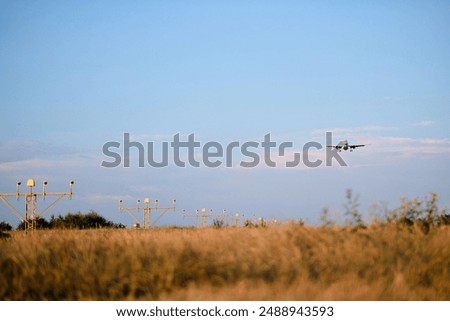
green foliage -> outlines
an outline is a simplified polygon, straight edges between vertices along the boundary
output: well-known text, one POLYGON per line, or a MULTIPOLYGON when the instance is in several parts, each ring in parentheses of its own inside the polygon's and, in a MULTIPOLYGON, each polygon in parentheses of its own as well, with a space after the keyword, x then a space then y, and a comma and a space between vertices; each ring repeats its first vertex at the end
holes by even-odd
POLYGON ((431 192, 428 199, 421 200, 418 198, 410 199, 402 199, 400 207, 389 212, 385 220, 389 223, 394 223, 406 226, 419 225, 426 231, 428 230, 430 226, 450 225, 450 217, 448 209, 439 210, 437 203, 438 201, 438 197, 437 193, 431 192))
MULTIPOLYGON (((48 221, 41 217, 38 217, 36 220, 36 229, 47 229, 51 228, 51 227, 48 221)), ((18 225, 17 230, 24 230, 26 229, 26 225, 25 221, 23 221, 18 225)))
POLYGON ((0 221, 0 232, 3 231, 10 231, 12 230, 12 226, 6 222, 2 221, 1 223, 0 221))
POLYGON ((245 220, 244 225, 244 227, 254 228, 263 227, 267 227, 267 224, 265 220, 261 218, 256 222, 251 221, 253 220, 245 220))
POLYGON ((12 230, 12 226, 6 222, 2 222, 4 221, 0 222, 0 239, 5 239, 3 240, 9 239, 11 238, 10 234, 5 232, 10 231, 12 230))
POLYGON ((52 216, 50 223, 51 228, 62 229, 85 229, 108 228, 124 228, 125 226, 121 224, 117 224, 107 220, 94 211, 92 211, 86 214, 82 214, 81 212, 73 213, 69 213, 64 217, 60 216, 56 217, 52 216))
POLYGON ((225 224, 224 220, 218 219, 214 219, 213 222, 213 227, 217 228, 221 228, 225 226, 225 224))
POLYGON ((258 227, 267 227, 267 224, 265 220, 261 218, 257 224, 258 227))
MULTIPOLYGON (((428 197, 423 200, 419 198, 407 199, 403 198, 399 207, 392 210, 388 209, 385 203, 381 202, 373 205, 369 208, 369 214, 372 218, 372 223, 385 224, 395 224, 408 227, 417 226, 421 228, 423 232, 428 233, 431 227, 437 227, 445 225, 450 225, 450 213, 447 208, 439 209, 438 204, 438 193, 431 192, 428 197)), ((354 195, 351 189, 346 190, 346 202, 344 206, 345 211, 344 214, 346 218, 345 225, 357 228, 367 228, 366 224, 363 219, 363 215, 359 210, 359 195, 354 195)), ((339 225, 338 222, 330 218, 330 212, 328 207, 324 207, 320 215, 321 226, 328 227, 339 225)))
MULTIPOLYGON (((60 215, 56 217, 52 216, 49 222, 43 218, 38 218, 36 221, 36 229, 85 229, 108 228, 125 228, 124 224, 117 224, 107 220, 94 211, 92 211, 86 214, 82 214, 81 212, 73 213, 69 213, 64 217, 60 215)), ((21 222, 17 229, 20 230, 25 230, 25 222, 21 222)))

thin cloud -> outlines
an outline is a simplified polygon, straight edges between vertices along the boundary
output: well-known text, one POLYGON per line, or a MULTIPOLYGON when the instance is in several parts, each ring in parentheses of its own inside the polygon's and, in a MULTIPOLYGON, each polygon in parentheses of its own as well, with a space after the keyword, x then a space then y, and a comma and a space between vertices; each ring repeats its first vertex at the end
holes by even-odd
POLYGON ((397 131, 399 129, 396 127, 390 127, 378 125, 367 125, 365 126, 356 127, 344 128, 346 127, 327 128, 317 129, 312 132, 313 137, 322 136, 327 132, 331 132, 334 136, 352 135, 364 133, 385 132, 393 131, 397 131))
MULTIPOLYGON (((137 141, 143 143, 149 141, 147 142, 154 141, 165 141, 172 142, 174 138, 174 137, 177 133, 169 134, 164 133, 148 134, 142 134, 130 133, 130 141, 137 141)), ((188 138, 189 134, 185 133, 178 133, 180 135, 180 139, 184 140, 188 138)), ((195 135, 195 138, 198 139, 200 135, 195 135)))
POLYGON ((18 172, 24 170, 35 170, 61 168, 79 167, 81 163, 85 159, 78 158, 74 159, 74 158, 59 160, 52 160, 40 158, 36 159, 32 159, 15 161, 7 162, 0 163, 0 172, 18 172))
POLYGON ((420 138, 416 138, 396 136, 388 136, 384 137, 378 136, 357 136, 354 138, 366 145, 363 152, 359 150, 351 155, 360 162, 366 162, 372 164, 385 164, 402 160, 417 158, 427 158, 450 155, 450 139, 420 138))
MULTIPOLYGON (((385 136, 361 134, 353 134, 351 143, 365 144, 365 147, 359 148, 352 152, 344 151, 338 154, 349 167, 363 167, 391 164, 400 160, 406 160, 416 158, 431 158, 450 155, 450 139, 424 138, 415 138, 399 136, 385 136)), ((276 164, 275 168, 279 169, 298 170, 311 170, 316 168, 306 166, 304 162, 304 155, 305 151, 298 147, 294 147, 285 151, 285 156, 279 155, 278 148, 271 150, 270 159, 276 164), (290 162, 294 160, 296 154, 301 155, 300 163, 294 167, 287 167, 285 162, 290 162)), ((322 149, 311 148, 308 152, 308 161, 313 162, 319 160, 323 161, 319 167, 324 167, 326 164, 326 157, 327 149, 323 141, 318 142, 322 145, 322 149)), ((255 151, 259 157, 259 164, 254 168, 261 169, 271 169, 264 162, 264 153, 261 148, 255 151)), ((240 160, 252 161, 242 156, 237 158, 233 162, 232 170, 247 170, 248 168, 240 167, 240 160)), ((376 126, 371 129, 381 131, 387 128, 376 126)), ((341 167, 334 159, 332 167, 341 167)))
POLYGON ((119 200, 128 201, 132 202, 131 201, 137 202, 136 201, 131 195, 105 194, 90 194, 86 196, 81 196, 80 199, 82 199, 92 204, 108 204, 116 202, 119 202, 119 200))
MULTIPOLYGON (((318 129, 313 131, 311 135, 323 138, 325 132, 332 132, 333 136, 333 144, 342 138, 349 138, 349 143, 362 144, 366 145, 363 154, 359 148, 351 157, 360 161, 366 160, 369 163, 374 163, 369 158, 380 160, 375 163, 379 163, 384 160, 388 161, 390 160, 407 159, 415 157, 434 157, 440 155, 450 155, 450 140, 437 138, 416 138, 400 136, 386 135, 398 130, 398 128, 375 125, 368 125, 366 126, 347 128, 338 128, 318 129)), ((413 125, 423 127, 432 125, 434 122, 430 120, 424 120, 413 125)))
POLYGON ((412 126, 421 127, 427 127, 433 125, 435 122, 431 120, 422 120, 422 121, 412 124, 412 126))
POLYGON ((60 157, 64 155, 73 155, 81 152, 80 148, 74 148, 63 145, 59 145, 51 144, 39 141, 31 140, 16 140, 12 141, 0 142, 0 162, 12 162, 16 161, 34 159, 32 158, 38 159, 36 158, 60 157))

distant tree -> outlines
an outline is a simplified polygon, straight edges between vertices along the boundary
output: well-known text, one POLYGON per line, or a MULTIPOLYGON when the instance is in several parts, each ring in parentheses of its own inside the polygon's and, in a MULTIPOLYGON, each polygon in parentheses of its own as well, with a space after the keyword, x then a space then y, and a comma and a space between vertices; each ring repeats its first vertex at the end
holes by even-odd
POLYGON ((267 222, 262 218, 260 218, 257 224, 257 227, 267 227, 267 222))
POLYGON ((216 228, 221 228, 225 226, 225 222, 223 220, 219 219, 214 219, 213 222, 213 226, 216 228))
POLYGON ((59 214, 56 218, 54 215, 52 215, 49 224, 50 222, 50 228, 53 229, 60 229, 64 228, 64 218, 60 215, 59 214))
POLYGON ((3 231, 10 231, 12 230, 12 226, 6 222, 2 221, 1 223, 0 221, 0 232, 3 231))
MULTIPOLYGON (((43 218, 42 217, 38 217, 36 220, 36 229, 49 229, 50 227, 50 223, 43 218)), ((24 230, 26 229, 26 225, 25 221, 23 221, 18 225, 17 230, 24 230)))
POLYGON ((439 216, 438 225, 450 225, 450 214, 449 214, 446 212, 444 213, 439 216))
POLYGON ((417 223, 427 227, 434 226, 446 225, 450 224, 450 216, 447 207, 440 211, 437 204, 438 200, 438 194, 433 192, 428 196, 430 197, 423 200, 418 198, 410 199, 402 198, 400 207, 389 212, 386 219, 389 222, 409 226, 411 226, 417 223))
POLYGON ((267 224, 265 220, 261 218, 256 222, 251 221, 253 220, 245 220, 244 225, 244 227, 249 227, 251 228, 256 227, 254 228, 263 227, 267 227, 267 224))
MULTIPOLYGON (((84 229, 107 228, 125 228, 125 225, 121 224, 117 224, 113 222, 109 221, 94 211, 91 211, 85 215, 80 212, 74 213, 69 213, 64 217, 59 214, 56 218, 53 214, 49 222, 48 222, 43 218, 38 218, 36 222, 36 229, 84 229)), ((17 228, 19 230, 24 230, 26 226, 25 222, 21 222, 17 228)))
POLYGON ((244 221, 244 227, 251 227, 249 228, 253 227, 256 227, 256 225, 250 220, 248 219, 244 221))
POLYGON ((60 215, 57 217, 52 216, 50 223, 52 228, 63 229, 85 229, 108 228, 125 228, 124 224, 117 224, 110 221, 101 216, 95 211, 91 211, 85 215, 80 212, 74 213, 68 213, 64 218, 60 215))

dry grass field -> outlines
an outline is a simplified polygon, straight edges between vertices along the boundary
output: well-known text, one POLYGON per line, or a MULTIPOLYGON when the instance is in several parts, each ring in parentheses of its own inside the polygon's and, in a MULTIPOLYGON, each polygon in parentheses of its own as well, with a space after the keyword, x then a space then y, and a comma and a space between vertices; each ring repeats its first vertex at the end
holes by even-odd
POLYGON ((263 228, 163 228, 148 230, 62 230, 36 231, 27 235, 22 232, 11 232, 11 238, 0 240, 0 300, 450 300, 450 226, 433 227, 426 233, 416 226, 406 227, 393 224, 373 224, 364 229, 312 227, 285 225, 263 228))

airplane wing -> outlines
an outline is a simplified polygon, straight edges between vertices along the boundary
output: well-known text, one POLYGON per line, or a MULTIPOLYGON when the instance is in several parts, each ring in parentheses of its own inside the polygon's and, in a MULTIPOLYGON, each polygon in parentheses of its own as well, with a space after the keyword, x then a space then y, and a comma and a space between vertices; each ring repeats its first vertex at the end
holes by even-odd
POLYGON ((349 148, 354 149, 359 147, 363 147, 367 145, 349 145, 349 148))
POLYGON ((339 149, 343 147, 340 145, 327 145, 328 148, 334 148, 339 149))

